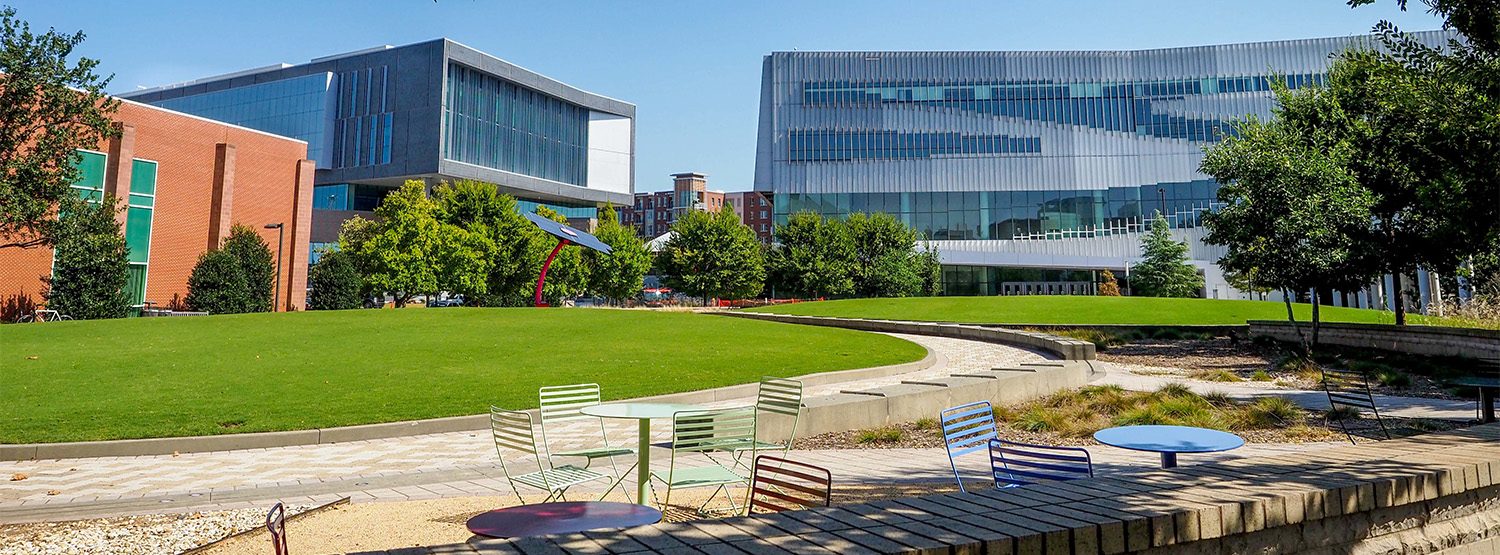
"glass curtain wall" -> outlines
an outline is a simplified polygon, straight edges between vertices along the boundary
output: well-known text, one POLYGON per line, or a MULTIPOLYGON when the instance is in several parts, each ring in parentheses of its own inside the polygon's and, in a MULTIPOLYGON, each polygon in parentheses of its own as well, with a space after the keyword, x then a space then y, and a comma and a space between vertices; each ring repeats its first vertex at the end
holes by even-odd
POLYGON ((457 64, 449 67, 444 112, 446 127, 443 156, 448 159, 578 186, 586 186, 589 110, 577 105, 457 64))

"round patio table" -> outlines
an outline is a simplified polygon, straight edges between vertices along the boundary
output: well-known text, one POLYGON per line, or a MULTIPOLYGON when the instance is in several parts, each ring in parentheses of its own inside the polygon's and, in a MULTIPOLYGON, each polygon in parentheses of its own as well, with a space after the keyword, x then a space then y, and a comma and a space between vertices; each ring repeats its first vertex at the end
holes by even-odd
POLYGON ((1142 425, 1108 428, 1094 433, 1094 439, 1103 444, 1126 449, 1161 453, 1161 468, 1172 468, 1177 466, 1177 453, 1202 453, 1228 451, 1245 445, 1244 439, 1234 434, 1210 429, 1184 426, 1156 425, 1142 425))
POLYGON ((572 533, 605 528, 622 528, 646 525, 659 522, 663 516, 661 512, 651 507, 630 503, 592 501, 588 502, 559 502, 524 505, 494 510, 474 516, 467 521, 466 526, 471 533, 483 536, 499 538, 512 538, 551 534, 572 533))
POLYGON ((646 506, 650 477, 650 425, 652 419, 671 419, 675 413, 683 411, 706 410, 704 406, 687 404, 626 402, 595 405, 579 409, 582 414, 604 418, 619 419, 634 419, 638 421, 639 429, 637 473, 638 503, 646 506))

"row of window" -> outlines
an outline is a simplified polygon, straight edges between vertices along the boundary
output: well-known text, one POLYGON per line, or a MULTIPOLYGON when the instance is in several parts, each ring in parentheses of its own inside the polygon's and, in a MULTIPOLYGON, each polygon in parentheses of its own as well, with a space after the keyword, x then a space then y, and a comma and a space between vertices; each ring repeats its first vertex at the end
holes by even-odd
MULTIPOLYGON (((956 296, 1028 295, 1092 295, 1100 279, 1097 270, 1051 269, 1035 268, 944 265, 942 269, 942 286, 945 295, 956 296)), ((1122 289, 1127 286, 1125 276, 1117 274, 1116 278, 1122 289)))
POLYGON ((339 73, 337 117, 334 122, 334 135, 338 143, 335 147, 333 167, 342 168, 390 164, 392 155, 394 107, 389 104, 390 83, 388 77, 388 66, 383 65, 339 73))
MULTIPOLYGON (((130 304, 138 308, 144 304, 153 223, 158 164, 153 161, 133 159, 128 193, 126 197, 126 218, 124 229, 127 251, 127 281, 125 292, 130 304)), ((77 163, 80 171, 80 178, 72 186, 77 195, 95 204, 103 199, 107 154, 90 151, 78 151, 77 163)))
POLYGON ((919 159, 943 156, 1014 154, 1033 154, 1041 152, 1041 139, 1037 137, 1013 137, 1005 135, 967 135, 959 133, 929 132, 905 132, 874 130, 846 130, 809 129, 788 131, 788 160, 794 162, 814 162, 872 160, 919 159))
POLYGON ((319 73, 311 75, 152 102, 156 106, 306 141, 308 145, 308 156, 321 167, 330 167, 325 146, 327 138, 325 101, 329 86, 329 74, 319 73))
MULTIPOLYGON (((1262 92, 1271 90, 1273 77, 1244 77, 1191 79, 1140 83, 1101 84, 1097 83, 910 84, 900 85, 845 83, 804 83, 803 103, 810 106, 843 107, 879 106, 885 104, 915 104, 1136 134, 1201 142, 1213 142, 1232 132, 1230 124, 1223 119, 1166 112, 1154 103, 1164 101, 1178 102, 1189 96, 1239 92, 1262 92)), ((1324 78, 1320 73, 1286 76, 1287 86, 1297 88, 1322 83, 1324 78)))
POLYGON ((444 107, 445 123, 444 158, 579 186, 586 185, 589 110, 585 108, 464 66, 454 64, 449 66, 447 96, 444 107))
POLYGON ((1141 231, 1157 211, 1162 212, 1173 227, 1185 228, 1201 226, 1201 214, 1216 204, 1217 183, 1212 179, 1085 191, 1071 190, 961 192, 779 194, 774 203, 776 222, 782 224, 790 214, 807 211, 830 217, 843 217, 857 212, 893 214, 930 238, 942 240, 990 240, 1053 239, 1100 236, 1141 231))

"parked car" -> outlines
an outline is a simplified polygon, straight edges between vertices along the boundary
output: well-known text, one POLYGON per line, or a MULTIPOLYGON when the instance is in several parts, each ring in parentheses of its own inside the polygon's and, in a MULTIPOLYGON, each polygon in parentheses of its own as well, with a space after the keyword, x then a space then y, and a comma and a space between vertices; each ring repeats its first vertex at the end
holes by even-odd
POLYGON ((462 295, 457 295, 444 299, 430 299, 426 306, 430 308, 443 307, 459 307, 464 306, 464 299, 462 295))

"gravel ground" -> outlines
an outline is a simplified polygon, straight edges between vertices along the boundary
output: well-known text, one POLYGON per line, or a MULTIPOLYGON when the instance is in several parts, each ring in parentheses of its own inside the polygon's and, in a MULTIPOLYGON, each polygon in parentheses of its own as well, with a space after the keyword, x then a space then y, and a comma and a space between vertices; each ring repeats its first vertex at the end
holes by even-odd
MULTIPOLYGON (((222 511, 164 514, 97 519, 66 522, 6 525, 0 526, 0 555, 83 555, 90 554, 131 555, 154 555, 179 553, 239 532, 263 526, 266 513, 263 508, 222 511)), ((311 508, 306 506, 287 506, 288 516, 311 508)))
MULTIPOLYGON (((1250 381, 1253 374, 1260 369, 1266 371, 1272 379, 1266 386, 1295 389, 1318 390, 1322 387, 1317 377, 1281 371, 1274 368, 1284 355, 1280 348, 1220 337, 1206 340, 1136 340, 1098 353, 1098 360, 1129 366, 1133 372, 1145 375, 1168 375, 1193 379, 1191 374, 1223 370, 1232 373, 1244 381, 1250 381)), ((1410 386, 1398 388, 1372 383, 1374 394, 1454 400, 1473 397, 1455 396, 1454 392, 1429 376, 1407 372, 1411 380, 1410 386)))

